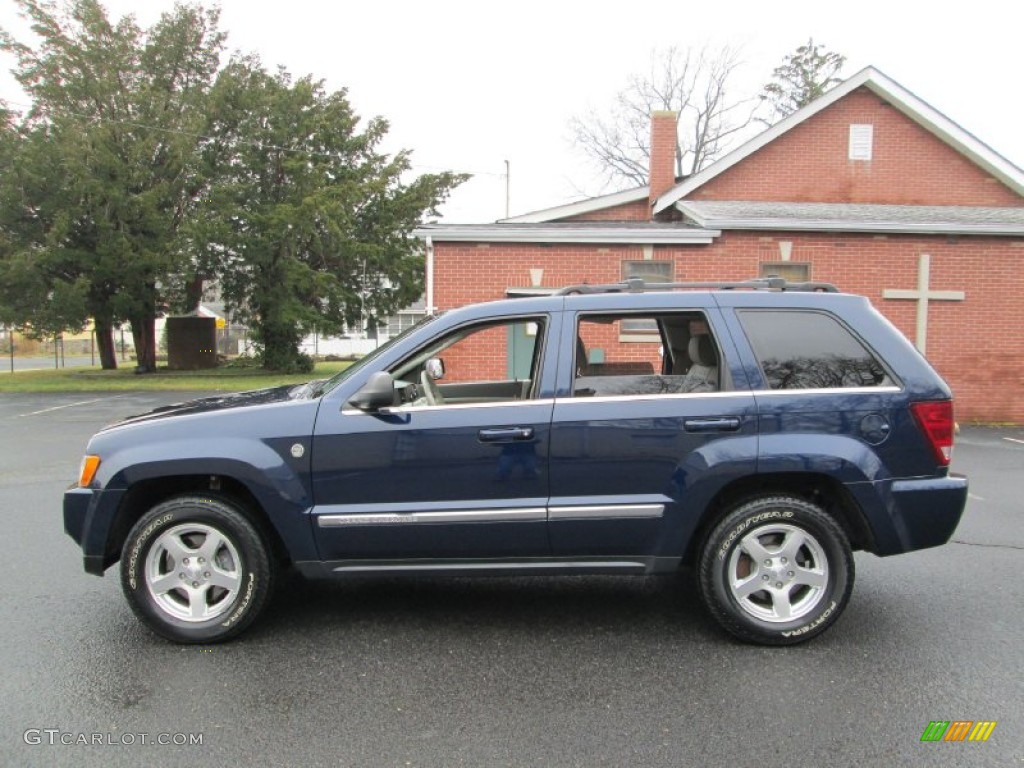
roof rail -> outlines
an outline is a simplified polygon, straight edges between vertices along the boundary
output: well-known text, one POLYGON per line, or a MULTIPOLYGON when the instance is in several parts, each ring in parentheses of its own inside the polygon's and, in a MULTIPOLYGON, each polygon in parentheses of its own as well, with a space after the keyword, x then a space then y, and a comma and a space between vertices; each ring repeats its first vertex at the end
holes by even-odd
POLYGON ((834 284, 819 282, 789 282, 783 278, 775 276, 769 276, 737 281, 683 282, 649 283, 640 278, 630 278, 620 283, 604 284, 581 284, 569 286, 557 291, 555 295, 614 293, 637 293, 651 291, 693 290, 753 290, 783 292, 822 292, 835 293, 840 291, 834 284))

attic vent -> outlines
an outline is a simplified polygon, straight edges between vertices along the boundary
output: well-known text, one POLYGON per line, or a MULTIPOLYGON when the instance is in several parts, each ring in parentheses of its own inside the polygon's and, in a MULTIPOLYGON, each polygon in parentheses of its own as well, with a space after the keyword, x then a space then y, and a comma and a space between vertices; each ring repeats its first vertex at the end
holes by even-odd
POLYGON ((869 124, 851 124, 849 134, 849 160, 858 160, 869 161, 872 159, 873 137, 873 125, 869 124))

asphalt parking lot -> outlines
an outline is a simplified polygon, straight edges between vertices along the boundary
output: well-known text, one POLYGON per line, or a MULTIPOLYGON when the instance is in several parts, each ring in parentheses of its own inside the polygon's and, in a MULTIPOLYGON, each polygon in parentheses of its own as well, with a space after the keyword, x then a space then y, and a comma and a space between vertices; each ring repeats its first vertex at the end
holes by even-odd
POLYGON ((1024 429, 964 428, 952 463, 972 479, 969 507, 951 545, 885 560, 859 553, 853 599, 839 623, 823 636, 801 647, 769 649, 735 643, 711 624, 685 578, 530 578, 412 582, 384 579, 337 584, 294 584, 252 631, 231 644, 204 648, 175 646, 153 636, 137 622, 122 598, 115 570, 100 579, 83 573, 79 548, 62 532, 61 493, 76 473, 87 438, 102 424, 182 398, 182 394, 0 395, 0 480, 4 577, 0 598, 0 765, 134 766, 179 764, 306 766, 767 766, 1024 765, 1024 429), (932 720, 986 720, 998 723, 986 743, 921 743, 922 732, 932 720), (203 744, 152 744, 154 740, 185 741, 199 734, 203 744))

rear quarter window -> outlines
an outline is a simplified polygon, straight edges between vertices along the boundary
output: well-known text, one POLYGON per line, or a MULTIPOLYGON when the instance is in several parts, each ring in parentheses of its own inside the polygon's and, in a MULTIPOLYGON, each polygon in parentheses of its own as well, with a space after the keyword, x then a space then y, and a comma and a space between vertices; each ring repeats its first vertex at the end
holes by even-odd
POLYGON ((828 313, 814 310, 742 310, 737 314, 770 389, 817 389, 890 386, 895 382, 876 357, 855 334, 836 318, 828 313))

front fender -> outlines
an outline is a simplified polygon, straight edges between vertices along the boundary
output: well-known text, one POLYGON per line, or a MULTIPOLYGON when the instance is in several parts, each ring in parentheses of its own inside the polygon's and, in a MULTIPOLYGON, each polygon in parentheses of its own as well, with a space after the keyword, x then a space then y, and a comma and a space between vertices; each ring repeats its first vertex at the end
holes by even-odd
POLYGON ((274 438, 261 440, 230 436, 215 436, 204 439, 179 435, 174 438, 140 442, 121 441, 102 450, 102 462, 96 481, 102 488, 92 490, 96 497, 88 505, 81 533, 81 545, 86 556, 103 557, 111 530, 126 492, 140 483, 168 478, 191 476, 215 476, 231 478, 244 486, 259 503, 269 523, 280 537, 293 559, 306 559, 316 556, 307 514, 313 505, 309 478, 311 438, 274 438))

